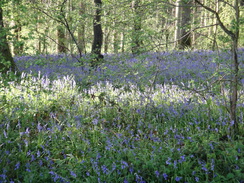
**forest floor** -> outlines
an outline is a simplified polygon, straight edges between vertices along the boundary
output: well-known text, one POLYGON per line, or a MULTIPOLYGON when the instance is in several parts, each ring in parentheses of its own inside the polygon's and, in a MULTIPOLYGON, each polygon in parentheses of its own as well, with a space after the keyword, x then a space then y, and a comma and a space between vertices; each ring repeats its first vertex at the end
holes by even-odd
POLYGON ((230 53, 206 51, 150 53, 134 56, 128 54, 114 55, 105 55, 103 63, 96 69, 89 67, 89 57, 85 56, 78 62, 75 58, 64 55, 46 55, 24 56, 15 57, 15 61, 22 74, 21 79, 17 81, 5 82, 1 79, 0 86, 0 182, 87 182, 91 183, 100 182, 114 183, 129 182, 147 183, 166 182, 228 182, 239 183, 244 182, 244 79, 244 50, 239 50, 240 69, 239 92, 237 115, 240 133, 234 137, 229 134, 233 124, 229 119, 229 82, 231 75, 230 53))

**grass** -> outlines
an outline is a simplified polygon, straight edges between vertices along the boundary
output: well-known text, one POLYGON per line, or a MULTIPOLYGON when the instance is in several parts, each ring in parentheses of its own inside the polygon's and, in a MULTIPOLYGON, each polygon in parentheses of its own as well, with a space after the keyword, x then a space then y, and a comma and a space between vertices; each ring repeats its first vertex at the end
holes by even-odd
POLYGON ((212 86, 212 90, 199 93, 193 92, 194 87, 210 86, 202 82, 214 78, 213 61, 216 57, 215 53, 203 52, 186 53, 180 52, 143 55, 139 57, 123 56, 106 56, 103 64, 98 70, 89 70, 89 66, 80 66, 63 56, 44 56, 22 57, 14 58, 20 69, 28 73, 31 69, 33 74, 23 74, 20 81, 1 82, 0 105, 0 182, 117 182, 148 182, 152 183, 161 182, 230 182, 237 183, 244 182, 243 174, 244 166, 244 136, 243 119, 244 111, 242 90, 240 90, 240 97, 238 107, 238 114, 240 133, 234 140, 229 134, 230 126, 229 115, 225 108, 224 97, 216 92, 218 87, 212 86), (199 70, 200 65, 204 66, 199 70))

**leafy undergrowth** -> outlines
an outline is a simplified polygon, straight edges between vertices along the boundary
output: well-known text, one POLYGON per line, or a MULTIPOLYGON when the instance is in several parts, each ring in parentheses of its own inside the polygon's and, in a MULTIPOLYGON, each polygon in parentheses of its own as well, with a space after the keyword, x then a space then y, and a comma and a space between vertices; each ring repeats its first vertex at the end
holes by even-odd
MULTIPOLYGON (((192 73, 186 71, 186 66, 178 67, 184 71, 175 73, 178 69, 163 65, 154 68, 154 63, 149 67, 152 56, 128 61, 128 56, 116 62, 120 66, 103 64, 103 70, 90 71, 86 68, 81 69, 79 77, 74 72, 73 76, 46 76, 36 75, 23 74, 18 82, 1 83, 0 100, 0 182, 141 182, 237 182, 243 182, 244 166, 243 124, 244 118, 243 96, 241 95, 238 106, 238 115, 240 134, 234 139, 229 135, 231 124, 221 96, 212 91, 203 95, 190 90, 183 90, 183 86, 192 86, 190 80, 195 79, 194 85, 199 84, 199 76, 193 77, 195 69, 189 69, 192 73), (181 78, 180 85, 172 84, 176 78, 181 78), (170 79, 173 75, 178 77, 170 79), (161 73, 165 71, 165 76, 161 73)), ((206 77, 211 73, 212 66, 209 61, 203 64, 209 65, 204 72, 196 74, 206 77)), ((174 56, 170 61, 173 66, 181 63, 174 56)), ((65 62, 64 58, 60 56, 59 63, 65 62)), ((48 65, 53 58, 49 57, 48 65)), ((210 59, 206 54, 205 59, 210 59)), ((196 52, 193 56, 198 57, 196 52)), ((190 56, 187 53, 184 57, 190 56)))

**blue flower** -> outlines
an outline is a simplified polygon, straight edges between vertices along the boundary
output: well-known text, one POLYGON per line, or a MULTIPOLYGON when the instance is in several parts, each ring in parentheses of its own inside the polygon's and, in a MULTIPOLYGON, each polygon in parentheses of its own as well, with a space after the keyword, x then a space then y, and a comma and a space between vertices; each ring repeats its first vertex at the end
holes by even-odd
POLYGON ((159 171, 155 171, 156 177, 158 178, 160 174, 159 171))
POLYGON ((171 158, 169 156, 168 159, 166 162, 167 165, 170 165, 172 163, 170 162, 171 158))
POLYGON ((124 161, 121 161, 121 169, 123 169, 128 167, 128 163, 124 161))
POLYGON ((165 173, 163 173, 163 176, 166 181, 168 177, 169 176, 165 173))
POLYGON ((20 166, 20 162, 17 162, 16 166, 15 164, 15 169, 13 170, 15 170, 19 169, 20 166))
POLYGON ((181 177, 176 177, 175 180, 176 181, 178 182, 179 181, 183 178, 181 177))
POLYGON ((102 165, 101 168, 104 174, 108 174, 109 172, 107 167, 105 166, 107 165, 102 165))
POLYGON ((125 177, 124 182, 125 183, 129 183, 127 179, 125 177))
POLYGON ((70 175, 74 177, 75 178, 78 176, 72 171, 70 171, 70 175))

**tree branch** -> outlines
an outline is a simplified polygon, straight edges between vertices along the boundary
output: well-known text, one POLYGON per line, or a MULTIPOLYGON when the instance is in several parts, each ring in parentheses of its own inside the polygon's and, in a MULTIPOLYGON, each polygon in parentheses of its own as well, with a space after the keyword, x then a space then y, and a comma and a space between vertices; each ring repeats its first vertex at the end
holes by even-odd
POLYGON ((227 34, 231 37, 233 38, 231 39, 235 39, 235 35, 232 31, 228 30, 221 20, 218 12, 217 12, 211 8, 205 5, 198 0, 196 0, 194 1, 205 9, 214 14, 215 15, 220 26, 226 34, 227 34))

